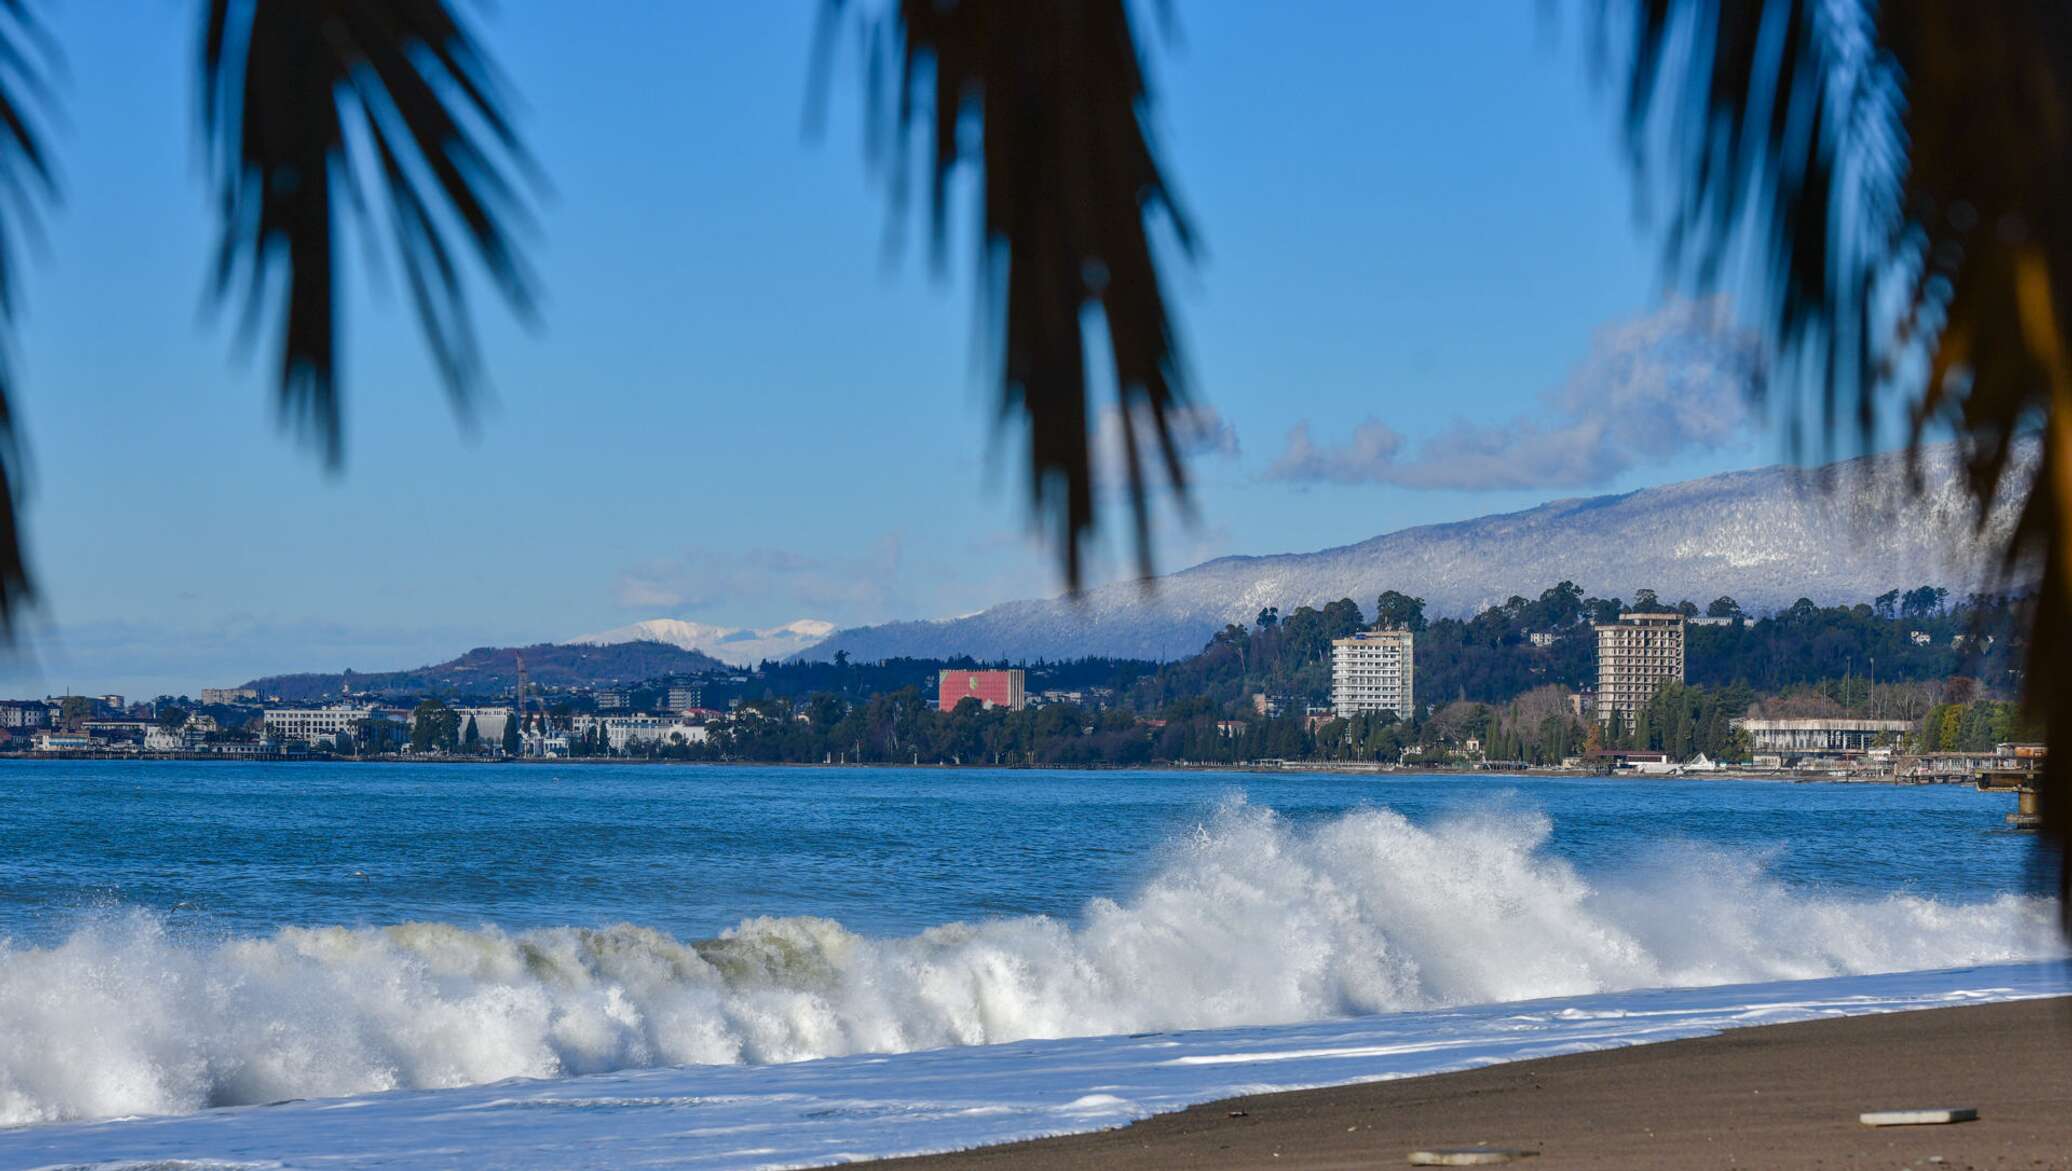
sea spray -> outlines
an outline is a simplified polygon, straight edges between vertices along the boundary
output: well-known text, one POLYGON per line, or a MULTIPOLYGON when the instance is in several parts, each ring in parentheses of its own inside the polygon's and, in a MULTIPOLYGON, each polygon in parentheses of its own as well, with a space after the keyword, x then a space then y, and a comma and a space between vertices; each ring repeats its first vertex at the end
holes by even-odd
POLYGON ((1049 1037, 1285 1023, 1339 1016, 1653 987, 1766 981, 2031 959, 2059 954, 2049 901, 2010 895, 1965 905, 1903 895, 1871 899, 1827 897, 1784 886, 1761 863, 1694 846, 1671 847, 1616 874, 1585 877, 1545 848, 1552 824, 1542 814, 1507 808, 1417 824, 1387 809, 1360 810, 1299 830, 1265 809, 1232 801, 1177 845, 1128 900, 1093 899, 1075 923, 1040 916, 951 923, 902 938, 867 938, 821 917, 750 918, 715 939, 687 942, 637 926, 506 931, 427 922, 379 928, 289 928, 261 937, 201 942, 175 937, 160 918, 138 911, 98 916, 50 948, 0 944, 0 1123, 204 1109, 212 1106, 667 1065, 761 1063, 1049 1037))

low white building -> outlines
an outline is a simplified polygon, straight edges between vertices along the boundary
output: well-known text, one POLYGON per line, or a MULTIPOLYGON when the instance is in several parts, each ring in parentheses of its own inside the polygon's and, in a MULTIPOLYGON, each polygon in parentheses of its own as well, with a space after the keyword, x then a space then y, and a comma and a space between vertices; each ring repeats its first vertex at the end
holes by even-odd
POLYGON ((484 706, 480 707, 456 707, 452 709, 456 716, 456 735, 464 739, 467 726, 470 720, 474 720, 480 741, 493 744, 501 742, 505 734, 505 727, 514 716, 514 708, 507 706, 484 706))
POLYGON ((671 743, 674 736, 681 736, 685 744, 706 742, 709 734, 706 725, 681 723, 667 717, 654 716, 603 717, 606 748, 613 752, 622 752, 636 746, 671 743))
POLYGON ((263 725, 266 736, 284 743, 299 741, 313 745, 332 742, 339 733, 355 734, 361 722, 372 719, 399 720, 404 718, 394 711, 383 707, 338 704, 320 708, 266 708, 263 713, 263 725))
POLYGON ((36 751, 46 752, 88 751, 95 747, 92 737, 84 733, 47 729, 36 733, 32 741, 36 751))
POLYGON ((1836 755, 1867 752, 1876 747, 1901 740, 1917 730, 1917 722, 1908 720, 1843 718, 1767 719, 1734 720, 1734 726, 1748 733, 1753 752, 1786 755, 1836 755))

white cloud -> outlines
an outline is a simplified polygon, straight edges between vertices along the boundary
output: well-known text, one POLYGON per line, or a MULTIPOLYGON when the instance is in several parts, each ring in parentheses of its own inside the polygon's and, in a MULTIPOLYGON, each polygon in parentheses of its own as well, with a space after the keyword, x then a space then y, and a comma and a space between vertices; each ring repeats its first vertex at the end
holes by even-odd
MULTIPOLYGON (((1206 459, 1233 461, 1241 454, 1237 429, 1212 406, 1198 404, 1179 409, 1169 417, 1177 451, 1190 464, 1206 459)), ((1121 406, 1110 403, 1098 411, 1091 443, 1096 477, 1102 488, 1119 488, 1127 484, 1127 455, 1121 406)), ((1146 481, 1154 486, 1164 483, 1163 464, 1148 416, 1139 410, 1134 417, 1135 435, 1146 481)))
POLYGON ((1677 301, 1649 315, 1599 330, 1587 357, 1561 386, 1543 397, 1540 411, 1497 422, 1457 422, 1407 453, 1405 437, 1377 418, 1361 422, 1345 444, 1317 443, 1307 421, 1296 423, 1267 478, 1300 483, 1384 483, 1416 488, 1471 490, 1592 487, 1608 483, 1633 467, 1733 445, 1748 436, 1750 391, 1763 377, 1760 337, 1735 325, 1723 298, 1701 301, 1677 301))
POLYGON ((792 615, 808 613, 843 622, 869 620, 912 609, 903 584, 908 576, 903 542, 899 534, 887 534, 856 555, 810 555, 770 548, 731 552, 695 549, 623 570, 614 584, 614 598, 622 608, 649 613, 659 610, 730 617, 738 613, 764 614, 774 609, 792 615))

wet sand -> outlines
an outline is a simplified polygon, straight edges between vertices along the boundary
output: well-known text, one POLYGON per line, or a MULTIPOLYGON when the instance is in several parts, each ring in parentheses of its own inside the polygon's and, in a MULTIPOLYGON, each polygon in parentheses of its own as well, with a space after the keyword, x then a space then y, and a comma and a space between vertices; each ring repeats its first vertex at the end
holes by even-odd
POLYGON ((1404 1167, 1411 1150, 1484 1144, 1540 1152, 1509 1165, 1540 1171, 1561 1169, 1812 1168, 2072 1168, 2072 997, 1738 1029, 1718 1036, 1501 1065, 1451 1074, 1233 1099, 1156 1117, 1119 1129, 876 1164, 888 1168, 1327 1168, 1404 1167), (1976 1107, 1979 1120, 1962 1124, 1871 1129, 1857 1122, 1865 1111, 1926 1106, 1976 1107))

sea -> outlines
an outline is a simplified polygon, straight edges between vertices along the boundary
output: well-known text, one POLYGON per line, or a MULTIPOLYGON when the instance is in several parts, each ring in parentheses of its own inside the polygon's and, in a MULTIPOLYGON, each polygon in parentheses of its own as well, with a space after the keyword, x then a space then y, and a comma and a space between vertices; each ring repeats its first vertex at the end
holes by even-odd
POLYGON ((809 1167, 1096 1128, 1235 1094, 1379 1079, 1697 1035, 1753 1024, 2064 994, 2072 988, 2038 841, 2005 826, 2013 798, 1949 786, 1276 773, 524 764, 490 765, 24 761, 0 763, 0 1167, 809 1167))

